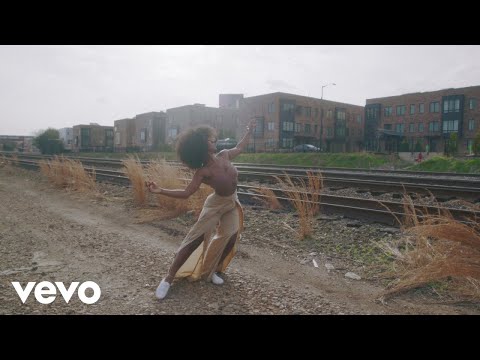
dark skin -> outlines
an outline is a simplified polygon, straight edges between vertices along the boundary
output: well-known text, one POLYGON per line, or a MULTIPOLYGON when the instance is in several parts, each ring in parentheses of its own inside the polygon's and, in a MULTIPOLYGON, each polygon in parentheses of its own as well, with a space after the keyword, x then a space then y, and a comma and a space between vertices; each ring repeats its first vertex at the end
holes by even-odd
MULTIPOLYGON (((243 151, 256 125, 256 120, 251 120, 247 127, 247 132, 235 148, 227 150, 223 150, 216 155, 216 138, 208 138, 208 160, 205 166, 197 170, 188 186, 183 190, 171 190, 158 187, 155 182, 146 182, 146 185, 150 192, 164 195, 175 198, 187 199, 199 189, 202 183, 207 184, 215 190, 215 193, 221 196, 229 196, 235 193, 238 181, 238 172, 231 162, 237 156, 243 151)), ((203 236, 201 236, 178 252, 173 262, 165 279, 168 283, 172 283, 175 275, 191 254, 200 244, 203 240, 203 236)), ((221 263, 232 249, 238 234, 234 234, 230 239, 223 253, 219 263, 221 263)))

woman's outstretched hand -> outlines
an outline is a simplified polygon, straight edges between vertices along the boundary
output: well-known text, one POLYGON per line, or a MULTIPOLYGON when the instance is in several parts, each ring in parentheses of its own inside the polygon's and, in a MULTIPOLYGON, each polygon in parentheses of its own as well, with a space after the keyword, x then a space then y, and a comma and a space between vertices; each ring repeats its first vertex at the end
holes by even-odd
POLYGON ((157 184, 155 182, 151 181, 145 181, 145 184, 149 191, 152 192, 156 192, 155 190, 159 189, 158 188, 157 184))
POLYGON ((248 125, 247 126, 247 131, 251 133, 253 132, 256 126, 256 119, 251 119, 248 125))

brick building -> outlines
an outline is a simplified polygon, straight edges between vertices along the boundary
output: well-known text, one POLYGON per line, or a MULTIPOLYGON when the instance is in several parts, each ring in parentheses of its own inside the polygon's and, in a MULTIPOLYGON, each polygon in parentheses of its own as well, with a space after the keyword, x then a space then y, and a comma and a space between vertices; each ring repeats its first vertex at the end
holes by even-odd
POLYGON ((72 151, 77 152, 96 152, 98 151, 113 152, 113 142, 114 138, 113 133, 113 126, 102 126, 91 122, 89 125, 79 125, 73 126, 73 142, 72 151))
POLYGON ((160 150, 162 145, 165 144, 166 132, 167 116, 165 112, 151 112, 137 115, 132 119, 128 118, 114 121, 114 134, 115 138, 114 147, 115 152, 132 151, 153 151, 160 150))
POLYGON ((339 152, 353 152, 363 150, 364 112, 364 107, 355 105, 286 93, 278 92, 245 98, 240 101, 239 118, 239 125, 237 129, 237 140, 243 135, 245 126, 251 118, 256 117, 257 125, 254 137, 250 141, 248 149, 252 151, 290 151, 297 144, 311 144, 320 148, 324 151, 339 152))
POLYGON ((172 143, 180 132, 191 126, 204 125, 209 125, 218 130, 219 138, 233 137, 238 125, 238 111, 235 107, 231 108, 226 107, 222 108, 208 107, 203 104, 196 104, 192 105, 187 105, 169 109, 167 109, 167 128, 166 143, 172 143))
POLYGON ((462 88, 452 88, 429 92, 414 93, 382 98, 367 99, 365 110, 365 145, 367 150, 392 152, 405 151, 447 152, 452 133, 458 136, 457 148, 459 154, 470 153, 475 135, 479 128, 480 122, 480 114, 478 103, 480 96, 480 85, 462 88))

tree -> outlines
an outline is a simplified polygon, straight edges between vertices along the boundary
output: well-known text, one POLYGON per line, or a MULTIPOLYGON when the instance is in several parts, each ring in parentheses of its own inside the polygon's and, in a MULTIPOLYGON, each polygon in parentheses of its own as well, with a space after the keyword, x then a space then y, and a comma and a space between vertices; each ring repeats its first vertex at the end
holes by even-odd
POLYGON ((475 155, 480 155, 480 130, 478 130, 476 135, 474 139, 473 146, 473 151, 475 155))
POLYGON ((447 153, 449 156, 453 156, 457 153, 458 147, 458 137, 457 133, 451 133, 449 138, 447 142, 447 153))
POLYGON ((40 131, 38 135, 33 139, 33 144, 40 150, 42 154, 56 154, 64 152, 64 147, 63 143, 59 138, 59 134, 58 130, 52 128, 48 128, 48 129, 44 131, 40 131))

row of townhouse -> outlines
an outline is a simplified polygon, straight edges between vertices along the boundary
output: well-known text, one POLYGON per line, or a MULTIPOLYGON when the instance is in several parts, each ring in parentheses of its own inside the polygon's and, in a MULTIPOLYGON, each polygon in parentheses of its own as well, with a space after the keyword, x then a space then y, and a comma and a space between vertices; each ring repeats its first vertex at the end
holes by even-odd
POLYGON ((469 87, 444 89, 436 91, 406 94, 397 96, 367 99, 365 109, 365 150, 373 151, 390 152, 407 151, 447 152, 452 133, 457 135, 457 148, 459 153, 472 153, 475 136, 480 127, 480 112, 479 108, 480 86, 473 86, 469 87))
MULTIPOLYGON (((243 135, 245 126, 251 118, 256 118, 257 126, 248 146, 248 151, 289 151, 297 144, 312 144, 327 152, 357 152, 363 150, 385 152, 398 152, 408 144, 408 151, 444 152, 447 147, 451 134, 456 133, 458 137, 458 149, 461 153, 471 151, 475 135, 480 125, 480 114, 478 106, 480 95, 480 86, 450 89, 380 98, 366 99, 366 106, 362 106, 279 92, 244 98, 243 94, 219 94, 219 108, 196 104, 168 109, 164 112, 151 112, 138 115, 133 118, 116 120, 113 127, 94 124, 74 126, 63 138, 73 151, 158 151, 165 145, 172 145, 180 132, 186 128, 201 124, 207 124, 217 129, 220 138, 233 137, 239 140, 243 135)), ((61 128, 61 136, 68 131, 61 128)))
POLYGON ((105 152, 156 151, 161 150, 167 145, 172 145, 180 132, 188 127, 202 124, 206 124, 216 128, 220 137, 234 137, 238 126, 238 113, 239 101, 243 98, 243 94, 221 94, 219 98, 219 108, 206 106, 202 104, 187 105, 169 109, 165 112, 151 112, 137 115, 133 118, 114 120, 114 126, 102 126, 95 123, 76 125, 71 128, 64 128, 59 130, 60 137, 66 148, 74 152, 84 152, 100 151, 105 152))
POLYGON ((240 125, 237 129, 237 138, 241 137, 245 126, 251 118, 256 118, 257 125, 254 134, 249 144, 249 149, 256 152, 290 150, 295 146, 301 144, 313 144, 324 151, 335 152, 352 152, 359 151, 363 148, 364 126, 364 107, 356 105, 285 93, 278 92, 269 94, 245 98, 241 103, 239 111, 239 119, 240 125))

